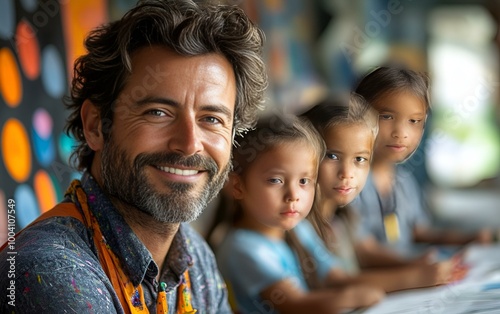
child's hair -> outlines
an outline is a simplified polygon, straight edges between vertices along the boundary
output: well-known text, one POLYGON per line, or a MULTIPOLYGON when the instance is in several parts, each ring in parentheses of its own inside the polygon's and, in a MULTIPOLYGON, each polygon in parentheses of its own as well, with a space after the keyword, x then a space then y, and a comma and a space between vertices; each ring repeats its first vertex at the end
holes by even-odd
POLYGON ((244 133, 243 137, 237 137, 235 140, 237 144, 233 151, 233 172, 242 176, 248 168, 259 155, 281 144, 286 143, 301 141, 308 144, 316 156, 317 166, 325 155, 325 145, 321 137, 307 119, 301 118, 294 116, 279 116, 273 115, 260 119, 255 128, 244 133))
MULTIPOLYGON (((344 95, 335 97, 331 96, 320 102, 301 115, 308 118, 314 126, 323 137, 329 128, 336 126, 364 125, 372 131, 374 140, 378 133, 378 112, 361 96, 353 92, 348 95, 344 95)), ((329 226, 330 222, 324 214, 311 221, 316 230, 321 237, 330 249, 334 248, 335 238, 329 226)), ((347 205, 341 210, 336 210, 334 214, 346 220, 350 226, 354 226, 355 220, 354 211, 350 210, 347 205)), ((313 212, 320 213, 316 200, 313 208, 313 212)))
POLYGON ((331 127, 339 125, 346 125, 361 124, 365 125, 372 130, 372 134, 376 137, 378 130, 378 114, 361 95, 353 92, 348 95, 343 95, 335 97, 331 96, 323 100, 301 115, 306 117, 313 125, 323 137, 325 132, 331 127))
POLYGON ((423 101, 425 105, 427 114, 431 108, 429 88, 429 78, 425 73, 419 72, 404 68, 396 67, 378 67, 362 78, 354 91, 364 97, 368 102, 372 104, 381 97, 389 93, 392 93, 404 91, 411 93, 423 101))

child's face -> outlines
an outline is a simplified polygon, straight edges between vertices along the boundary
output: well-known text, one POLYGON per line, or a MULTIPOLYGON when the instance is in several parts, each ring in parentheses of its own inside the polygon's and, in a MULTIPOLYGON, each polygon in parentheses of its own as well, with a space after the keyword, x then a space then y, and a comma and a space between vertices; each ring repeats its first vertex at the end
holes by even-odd
POLYGON ((310 145, 302 141, 296 141, 291 143, 281 144, 270 150, 263 153, 252 163, 243 176, 236 177, 240 184, 233 185, 233 195, 240 202, 244 212, 245 219, 249 219, 260 228, 288 230, 296 226, 301 220, 305 218, 311 209, 314 197, 317 174, 317 156, 310 145))
POLYGON ((319 187, 322 199, 333 202, 338 206, 344 206, 351 202, 361 191, 365 184, 369 172, 374 140, 374 136, 371 129, 365 125, 359 124, 352 125, 339 125, 328 128, 324 134, 324 138, 327 148, 326 155, 320 165, 318 179, 319 187))
POLYGON ((387 161, 395 163, 403 162, 417 149, 423 134, 426 115, 426 108, 424 102, 419 98, 408 92, 402 92, 383 95, 372 104, 379 113, 379 131, 376 142, 374 156, 377 161, 387 161))

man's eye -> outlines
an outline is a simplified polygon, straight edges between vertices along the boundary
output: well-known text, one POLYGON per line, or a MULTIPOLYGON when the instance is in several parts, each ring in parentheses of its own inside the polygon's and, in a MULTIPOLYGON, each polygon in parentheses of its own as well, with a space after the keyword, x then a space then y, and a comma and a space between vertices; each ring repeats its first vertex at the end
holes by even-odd
POLYGON ((166 116, 165 112, 161 110, 153 109, 155 110, 152 110, 148 111, 148 114, 155 116, 166 116))
POLYGON ((212 124, 222 124, 222 122, 219 118, 211 116, 210 116, 203 118, 204 121, 212 124))

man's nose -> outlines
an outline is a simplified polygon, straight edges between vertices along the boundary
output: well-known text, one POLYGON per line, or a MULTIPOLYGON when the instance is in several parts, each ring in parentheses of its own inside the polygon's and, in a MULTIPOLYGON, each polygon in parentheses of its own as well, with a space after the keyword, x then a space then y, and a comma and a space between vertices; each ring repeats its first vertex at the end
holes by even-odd
POLYGON ((195 155, 203 150, 203 146, 200 133, 199 132, 199 128, 194 117, 186 115, 179 117, 174 123, 174 127, 169 129, 170 134, 169 135, 170 139, 168 145, 170 151, 179 153, 183 155, 188 156, 195 155))

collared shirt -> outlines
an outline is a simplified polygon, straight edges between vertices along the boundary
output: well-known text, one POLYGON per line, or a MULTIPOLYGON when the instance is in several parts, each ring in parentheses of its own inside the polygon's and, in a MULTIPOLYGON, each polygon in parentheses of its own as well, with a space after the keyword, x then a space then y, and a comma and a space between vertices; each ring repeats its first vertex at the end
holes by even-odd
MULTIPOLYGON (((10 263, 6 248, 0 253, 0 287, 3 291, 0 297, 0 313, 124 313, 122 307, 110 281, 102 269, 90 233, 81 222, 72 217, 53 217, 40 222, 23 231, 15 240, 15 263, 10 263), (9 271, 12 267, 16 270, 14 278, 8 278, 9 271)), ((169 313, 175 313, 177 309, 177 289, 184 271, 189 268, 191 283, 193 307, 200 313, 230 313, 226 289, 218 270, 213 254, 203 238, 187 224, 182 224, 174 238, 160 274, 160 281, 166 283, 167 300, 169 305, 169 313)), ((85 173, 82 178, 82 186, 86 193, 90 209, 98 221, 102 233, 111 249, 115 254, 134 285, 142 284, 145 297, 145 301, 150 313, 156 313, 156 302, 158 287, 156 280, 159 270, 150 253, 138 238, 89 174, 85 173)))

